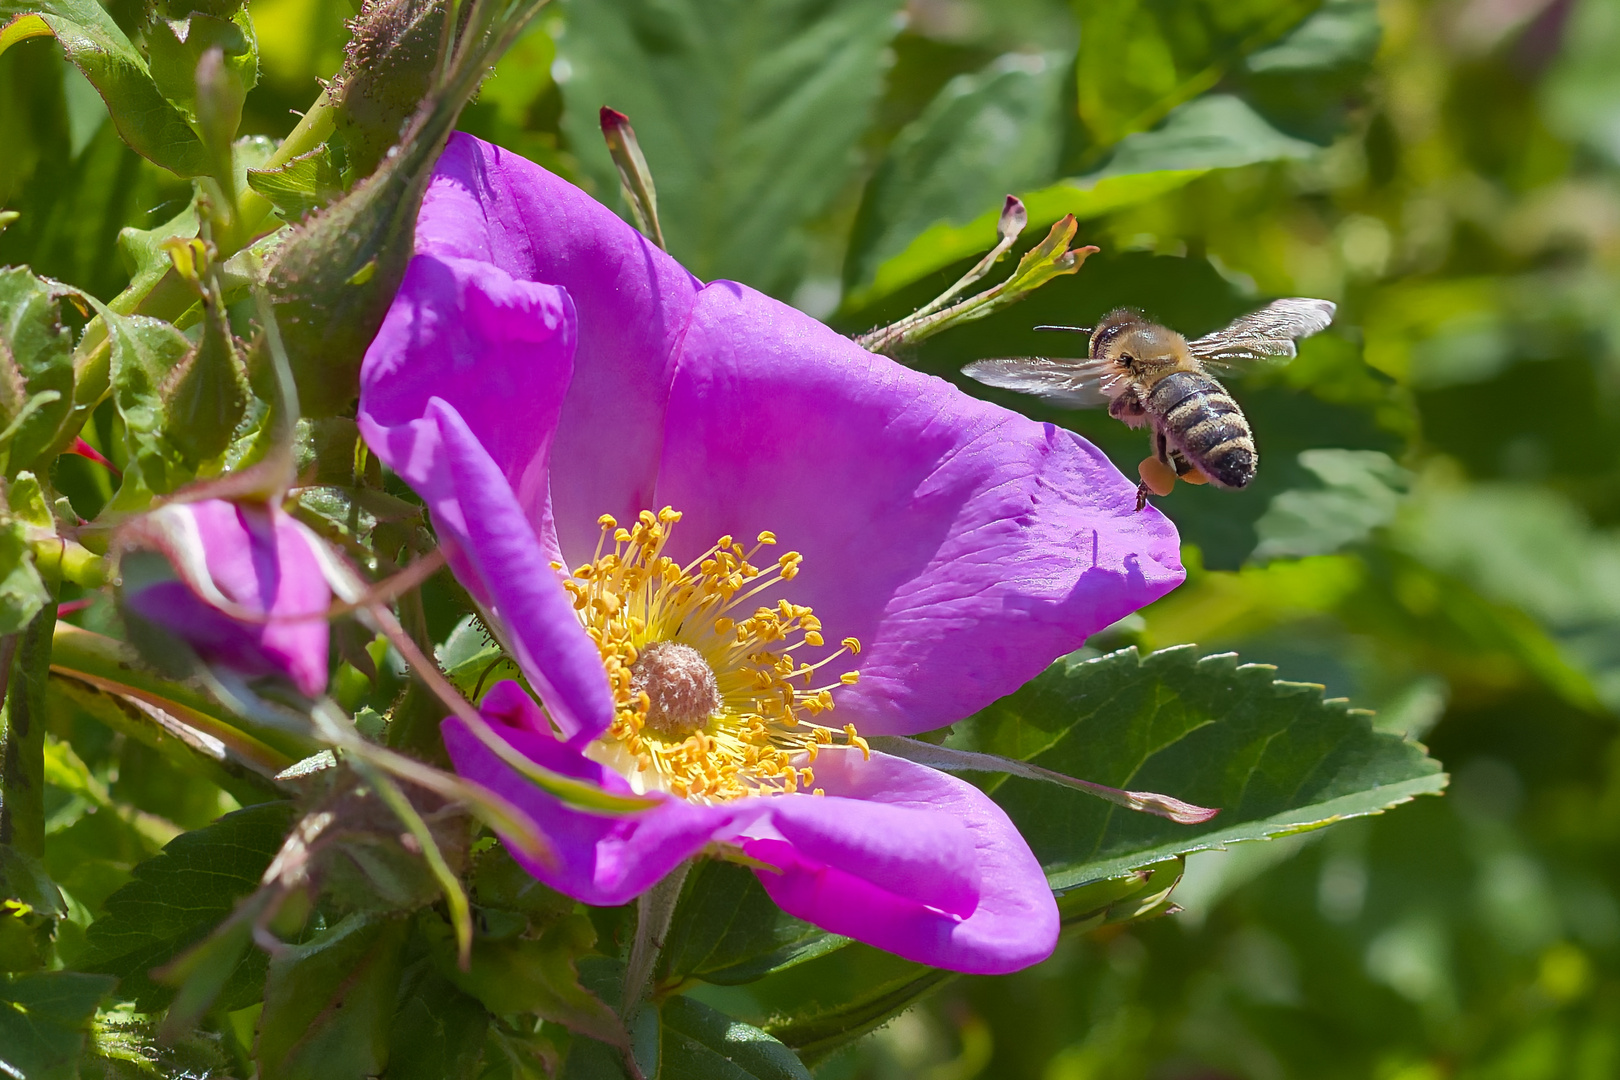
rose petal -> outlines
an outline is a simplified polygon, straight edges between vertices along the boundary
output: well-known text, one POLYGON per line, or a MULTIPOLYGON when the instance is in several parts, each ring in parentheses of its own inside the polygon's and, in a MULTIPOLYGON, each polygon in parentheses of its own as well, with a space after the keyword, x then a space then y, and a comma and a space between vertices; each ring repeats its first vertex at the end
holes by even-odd
POLYGON ((972 836, 962 824, 940 813, 851 798, 794 794, 769 799, 769 833, 750 829, 752 837, 773 836, 792 846, 801 865, 823 865, 851 874, 911 903, 922 904, 955 915, 970 916, 980 903, 979 867, 972 836))
POLYGON ((1017 688, 1097 631, 1176 587, 1183 578, 1176 530, 1154 509, 1135 512, 1135 487, 1098 450, 1061 428, 1039 424, 869 353, 799 312, 734 283, 716 283, 702 292, 672 385, 667 429, 656 500, 684 511, 671 554, 690 558, 723 533, 749 537, 766 529, 806 557, 800 576, 770 595, 813 606, 830 642, 854 635, 865 648, 837 670, 860 669, 860 683, 838 695, 838 713, 871 735, 927 731, 961 718, 1017 688))
MULTIPOLYGON (((460 720, 450 717, 440 727, 456 773, 487 786, 532 817, 553 847, 554 866, 524 858, 515 845, 508 845, 521 864, 542 883, 588 904, 607 907, 626 903, 656 883, 717 836, 726 832, 747 807, 730 806, 706 807, 671 798, 652 810, 617 817, 573 810, 519 775, 474 737, 460 720)), ((485 701, 484 714, 519 751, 546 768, 596 783, 608 791, 629 792, 629 785, 618 775, 584 757, 578 750, 541 733, 545 719, 517 685, 509 682, 494 687, 485 701)))
POLYGON ((559 285, 573 300, 580 328, 576 370, 553 449, 555 475, 552 490, 561 549, 572 563, 587 559, 597 539, 596 519, 605 512, 627 521, 652 503, 674 352, 689 319, 700 282, 613 213, 574 186, 518 156, 463 134, 456 134, 440 157, 417 223, 417 251, 486 261, 521 279, 559 285))
MULTIPOLYGON (((884 805, 940 817, 964 827, 972 839, 979 896, 977 906, 965 917, 941 910, 907 889, 915 880, 912 874, 894 875, 894 856, 862 857, 844 835, 855 826, 843 812, 821 816, 809 810, 793 817, 793 840, 778 826, 783 838, 773 837, 757 825, 746 828, 745 853, 781 868, 755 872, 769 895, 790 914, 918 962, 977 974, 998 974, 1017 970, 1046 958, 1055 946, 1060 925, 1057 907, 1038 862, 1006 815, 984 794, 964 781, 881 753, 865 761, 857 750, 827 749, 820 754, 815 767, 817 785, 841 801, 866 800, 874 829, 862 842, 880 850, 886 842, 881 831, 893 824, 877 810, 884 805), (806 835, 819 828, 828 834, 817 843, 806 842, 806 835), (835 861, 824 856, 836 850, 822 845, 846 845, 835 861)), ((773 819, 790 802, 824 801, 800 796, 774 798, 773 819)), ((940 870, 953 876, 962 870, 950 863, 940 870)), ((901 847, 906 837, 897 835, 888 842, 901 847)))
POLYGON ((494 464, 452 409, 435 398, 429 405, 429 419, 437 425, 447 485, 428 500, 442 541, 447 532, 455 537, 459 551, 489 599, 492 614, 508 631, 508 643, 519 666, 544 701, 552 721, 575 743, 598 737, 611 723, 614 709, 612 695, 598 650, 576 618, 572 602, 494 464))
POLYGON ((611 722, 613 703, 598 651, 577 622, 570 599, 549 564, 559 556, 544 524, 547 452, 571 373, 572 316, 568 297, 553 287, 517 280, 487 264, 419 256, 409 266, 406 279, 363 366, 359 426, 370 447, 423 497, 458 578, 499 616, 515 658, 565 735, 591 739, 611 722))
POLYGON ((359 423, 374 451, 402 475, 418 457, 409 423, 424 417, 429 398, 440 397, 458 413, 492 459, 538 527, 545 495, 547 458, 573 368, 576 318, 568 295, 555 287, 516 280, 500 269, 481 262, 420 256, 412 260, 397 296, 362 366, 359 423))
POLYGON ((284 672, 305 696, 318 696, 326 688, 329 632, 326 616, 332 595, 312 546, 319 541, 278 507, 207 500, 167 507, 164 513, 191 517, 210 579, 227 601, 266 618, 264 622, 239 620, 218 610, 181 581, 162 582, 126 594, 124 600, 137 614, 168 629, 193 646, 201 657, 254 677, 284 672))

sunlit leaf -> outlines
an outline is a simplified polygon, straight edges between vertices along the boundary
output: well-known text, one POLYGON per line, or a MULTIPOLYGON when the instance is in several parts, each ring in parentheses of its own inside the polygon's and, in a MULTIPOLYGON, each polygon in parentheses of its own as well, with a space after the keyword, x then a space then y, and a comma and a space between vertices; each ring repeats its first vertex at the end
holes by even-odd
POLYGON ((7 479, 27 468, 49 446, 72 405, 74 374, 71 360, 72 334, 60 323, 59 291, 24 268, 0 268, 0 452, 5 455, 7 479))
POLYGON ((1231 653, 1199 659, 1190 645, 1141 657, 1132 648, 1096 659, 1060 661, 1032 683, 957 727, 949 745, 1026 759, 1069 776, 1172 795, 1222 812, 1205 825, 1179 825, 1151 815, 1131 813, 1068 789, 1014 778, 994 788, 994 796, 1016 823, 1059 889, 1139 868, 1172 856, 1235 842, 1301 832, 1349 817, 1374 813, 1443 788, 1447 778, 1421 747, 1373 730, 1366 714, 1352 712, 1345 701, 1323 701, 1320 686, 1274 681, 1275 669, 1265 665, 1240 665, 1231 653))
POLYGON ((880 169, 869 184, 852 233, 845 265, 846 285, 859 291, 871 284, 879 269, 936 225, 960 228, 999 208, 1005 194, 1037 189, 1054 178, 1063 133, 1061 107, 1069 70, 1065 56, 1054 54, 1005 56, 977 74, 955 78, 941 90, 925 111, 895 138, 880 169))
POLYGON ((809 1080, 810 1074, 787 1047, 758 1028, 735 1020, 708 1006, 686 997, 673 997, 661 1007, 659 1076, 671 1080, 706 1080, 713 1077, 724 1076, 742 1080, 809 1080))
POLYGON ((114 981, 109 977, 58 971, 16 975, 0 975, 0 1071, 17 1080, 75 1080, 79 1074, 78 1061, 97 1004, 112 988, 114 981))
POLYGON ((3 0, 0 8, 0 51, 41 25, 57 38, 69 57, 102 95, 122 138, 140 154, 183 177, 205 174, 211 166, 209 155, 183 115, 161 95, 147 68, 146 62, 108 12, 94 0, 37 0, 31 3, 3 0))
POLYGON ((855 148, 881 90, 879 56, 897 30, 895 0, 712 0, 653 5, 617 0, 567 4, 567 32, 557 45, 566 66, 564 129, 600 196, 611 197, 620 184, 598 128, 598 109, 605 105, 630 116, 658 190, 660 219, 671 252, 701 278, 730 277, 772 292, 790 291, 803 269, 802 226, 824 210, 856 168, 855 148))

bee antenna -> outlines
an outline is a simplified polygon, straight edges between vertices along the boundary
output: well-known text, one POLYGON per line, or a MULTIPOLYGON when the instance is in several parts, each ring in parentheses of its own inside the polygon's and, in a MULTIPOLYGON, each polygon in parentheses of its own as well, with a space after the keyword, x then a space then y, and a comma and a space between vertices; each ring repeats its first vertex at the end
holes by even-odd
POLYGON ((1090 327, 1082 327, 1058 325, 1039 325, 1032 328, 1036 331, 1062 331, 1086 334, 1091 334, 1094 328, 1090 327))

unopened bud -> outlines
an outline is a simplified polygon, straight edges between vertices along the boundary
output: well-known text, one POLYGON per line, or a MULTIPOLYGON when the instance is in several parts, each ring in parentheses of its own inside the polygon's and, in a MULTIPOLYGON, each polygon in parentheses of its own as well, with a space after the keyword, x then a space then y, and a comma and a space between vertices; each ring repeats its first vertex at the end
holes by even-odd
POLYGON ((1008 194, 997 226, 998 238, 1009 244, 1017 238, 1027 225, 1028 215, 1024 203, 1014 195, 1008 194))
POLYGON ((275 504, 210 501, 168 504, 131 523, 122 533, 122 603, 127 613, 188 644, 201 659, 250 677, 285 675, 305 696, 318 696, 326 687, 331 594, 318 551, 321 542, 275 504))

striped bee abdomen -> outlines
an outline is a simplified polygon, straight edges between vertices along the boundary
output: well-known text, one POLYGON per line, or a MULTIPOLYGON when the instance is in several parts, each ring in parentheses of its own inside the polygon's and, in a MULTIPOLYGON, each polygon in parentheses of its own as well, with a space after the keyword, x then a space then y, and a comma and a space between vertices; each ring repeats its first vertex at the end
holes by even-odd
POLYGON ((1258 461, 1250 427, 1237 403, 1217 381, 1204 374, 1178 370, 1158 381, 1146 396, 1146 411, 1161 425, 1171 444, 1221 488, 1243 488, 1254 478, 1258 461))

